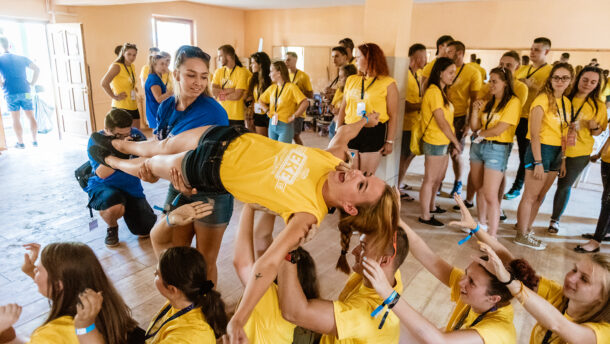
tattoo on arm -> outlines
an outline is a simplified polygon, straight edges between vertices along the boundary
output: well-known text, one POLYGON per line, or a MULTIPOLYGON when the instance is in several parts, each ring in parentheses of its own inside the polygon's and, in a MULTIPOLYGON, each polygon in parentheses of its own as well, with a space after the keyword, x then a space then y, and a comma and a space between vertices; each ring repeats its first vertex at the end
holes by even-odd
POLYGON ((262 277, 262 274, 260 273, 256 273, 255 278, 258 279, 262 277))

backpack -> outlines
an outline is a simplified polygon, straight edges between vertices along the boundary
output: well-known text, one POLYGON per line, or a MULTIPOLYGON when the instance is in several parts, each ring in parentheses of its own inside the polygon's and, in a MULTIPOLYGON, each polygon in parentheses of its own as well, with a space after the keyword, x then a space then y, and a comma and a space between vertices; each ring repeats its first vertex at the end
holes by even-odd
POLYGON ((84 163, 74 171, 75 177, 80 186, 84 191, 88 185, 88 182, 89 178, 93 176, 92 166, 91 165, 89 161, 87 161, 84 163))

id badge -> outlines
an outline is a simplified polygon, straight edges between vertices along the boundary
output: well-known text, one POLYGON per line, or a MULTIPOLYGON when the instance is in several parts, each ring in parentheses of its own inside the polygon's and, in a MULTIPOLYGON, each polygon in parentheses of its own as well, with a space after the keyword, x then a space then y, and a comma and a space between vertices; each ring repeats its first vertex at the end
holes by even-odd
POLYGON ((132 89, 131 92, 131 100, 136 100, 136 91, 132 89))
POLYGON ((254 106, 254 112, 257 114, 263 114, 264 112, 261 105, 259 103, 255 103, 254 106))
POLYGON ((577 145, 576 144, 576 130, 572 129, 569 129, 568 131, 567 138, 567 142, 566 142, 568 147, 577 145))
POLYGON ((271 124, 273 125, 277 125, 279 120, 278 116, 279 115, 275 114, 274 115, 272 118, 272 122, 271 124))
POLYGON ((357 105, 357 115, 360 117, 362 117, 366 115, 366 106, 365 102, 358 102, 357 105))

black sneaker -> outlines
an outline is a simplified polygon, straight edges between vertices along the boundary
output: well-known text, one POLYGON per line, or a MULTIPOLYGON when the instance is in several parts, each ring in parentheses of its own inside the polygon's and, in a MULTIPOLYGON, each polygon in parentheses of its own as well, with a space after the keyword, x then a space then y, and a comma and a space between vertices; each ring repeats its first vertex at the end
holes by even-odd
POLYGON ((507 216, 503 210, 501 210, 500 216, 499 220, 503 222, 503 221, 507 220, 507 216))
POLYGON ((107 234, 105 240, 105 245, 109 247, 115 247, 119 245, 118 226, 116 227, 111 227, 107 228, 107 234))
POLYGON ((96 145, 103 147, 111 152, 115 156, 122 159, 129 159, 130 155, 129 154, 125 154, 115 149, 112 144, 112 140, 116 139, 115 136, 111 136, 105 135, 99 132, 96 132, 91 135, 92 140, 94 141, 96 145))
POLYGON ((421 223, 435 227, 440 228, 444 227, 444 224, 438 220, 437 221, 433 215, 429 220, 425 220, 420 217, 418 220, 421 223))
MULTIPOLYGON (((474 205, 475 204, 468 201, 469 200, 464 200, 464 205, 469 209, 473 207, 474 205)), ((460 206, 458 205, 454 205, 452 209, 459 212, 460 210, 460 206)))
POLYGON ((101 146, 97 145, 93 145, 88 148, 88 152, 94 161, 98 162, 100 164, 110 167, 105 161, 105 158, 112 155, 111 151, 101 146))
POLYGON ((437 207, 433 210, 429 212, 432 214, 441 214, 447 212, 447 210, 445 209, 443 209, 438 206, 435 206, 437 207))

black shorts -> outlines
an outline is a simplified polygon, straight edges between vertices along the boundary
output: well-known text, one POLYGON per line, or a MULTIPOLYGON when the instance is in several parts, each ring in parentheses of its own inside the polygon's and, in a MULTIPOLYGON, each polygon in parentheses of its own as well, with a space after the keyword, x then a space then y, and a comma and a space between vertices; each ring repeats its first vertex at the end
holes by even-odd
POLYGON ((245 124, 244 120, 229 120, 229 125, 232 126, 244 126, 245 124))
POLYGON ((258 127, 268 127, 269 125, 269 117, 265 114, 254 114, 254 125, 258 127))
MULTIPOLYGON (((131 115, 132 119, 140 119, 140 114, 138 109, 133 110, 121 109, 122 110, 126 111, 127 112, 131 115)), ((114 108, 112 109, 119 109, 121 108, 112 107, 114 108)))
POLYGON ((132 196, 128 193, 116 188, 102 185, 88 192, 89 196, 89 206, 93 209, 98 211, 105 210, 113 206, 120 204, 124 205, 125 209, 123 217, 131 233, 135 235, 148 235, 155 223, 157 218, 149 204, 145 198, 137 198, 132 196))
POLYGON ((379 123, 374 127, 369 128, 367 127, 363 127, 356 137, 348 142, 348 148, 358 151, 362 153, 373 152, 377 152, 382 149, 386 139, 387 126, 387 122, 383 123, 379 123))
POLYGON ((182 170, 184 178, 189 185, 201 192, 213 195, 224 194, 228 192, 222 184, 220 177, 220 166, 222 161, 222 157, 229 144, 235 139, 248 131, 244 126, 212 126, 203 133, 195 150, 188 151, 184 157, 182 163, 182 170))
POLYGON ((403 131, 402 133, 401 152, 401 156, 405 158, 413 154, 412 153, 410 147, 411 135, 412 131, 403 131))

